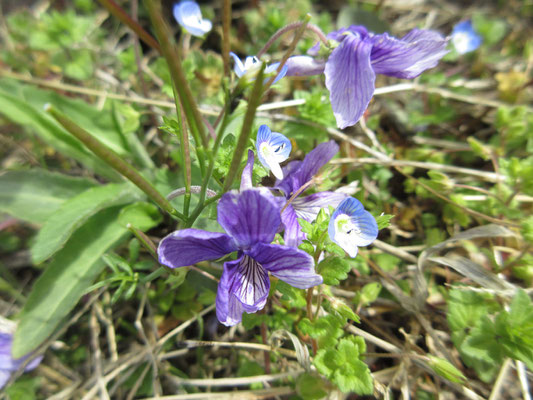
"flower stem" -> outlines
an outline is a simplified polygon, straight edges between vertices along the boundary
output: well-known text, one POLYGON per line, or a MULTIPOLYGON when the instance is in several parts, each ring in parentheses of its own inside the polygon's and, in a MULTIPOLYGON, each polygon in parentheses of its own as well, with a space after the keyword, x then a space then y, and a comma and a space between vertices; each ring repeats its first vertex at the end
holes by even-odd
POLYGON ((89 133, 50 105, 46 105, 45 110, 70 133, 83 143, 86 147, 121 174, 142 190, 146 194, 165 211, 183 220, 185 219, 183 215, 173 208, 171 204, 142 176, 129 164, 123 160, 120 156, 110 149, 89 133))
POLYGON ((159 52, 161 52, 161 49, 157 41, 147 32, 140 26, 138 22, 134 21, 123 9, 112 0, 98 0, 111 14, 117 18, 135 32, 141 40, 142 40, 151 47, 155 49, 159 52))
POLYGON ((145 4, 149 14, 152 24, 161 47, 161 52, 167 61, 175 90, 178 94, 181 105, 185 113, 189 128, 197 141, 197 146, 201 142, 207 149, 208 141, 202 119, 183 70, 182 65, 181 49, 170 40, 173 36, 162 14, 161 3, 157 0, 145 0, 145 4))
POLYGON ((231 0, 223 0, 222 21, 222 32, 223 32, 221 45, 222 49, 222 56, 224 67, 224 76, 230 76, 229 56, 231 46, 230 45, 230 37, 231 15, 231 0))
POLYGON ((245 149, 248 147, 248 143, 251 135, 252 127, 256 111, 261 101, 263 90, 263 84, 265 63, 263 63, 258 73, 249 99, 248 106, 244 119, 238 142, 231 162, 229 171, 224 183, 223 191, 225 192, 229 190, 240 166, 245 149))
POLYGON ((309 23, 311 16, 310 14, 307 14, 304 19, 297 28, 297 30, 291 43, 285 53, 278 66, 276 74, 274 74, 264 86, 264 91, 267 91, 272 84, 276 78, 277 74, 279 74, 288 59, 292 54, 296 48, 297 45, 309 23))
POLYGON ((287 32, 300 28, 304 23, 305 25, 304 29, 309 30, 315 33, 322 42, 327 46, 328 44, 328 40, 326 36, 319 27, 313 24, 306 24, 303 22, 294 22, 284 27, 279 29, 267 42, 262 49, 255 55, 259 58, 266 53, 273 43, 287 32))

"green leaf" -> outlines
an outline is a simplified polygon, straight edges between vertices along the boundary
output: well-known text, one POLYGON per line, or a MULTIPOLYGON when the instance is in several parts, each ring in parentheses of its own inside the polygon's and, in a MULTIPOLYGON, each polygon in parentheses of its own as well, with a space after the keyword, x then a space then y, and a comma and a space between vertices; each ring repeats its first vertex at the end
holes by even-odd
POLYGON ((379 282, 372 282, 367 284, 362 288, 359 300, 365 306, 375 301, 378 297, 380 292, 381 292, 382 286, 379 282))
POLYGON ((50 257, 56 252, 62 248, 74 231, 78 228, 90 217, 105 208, 130 202, 141 196, 131 185, 125 183, 123 184, 110 184, 91 188, 80 194, 64 202, 58 210, 48 218, 46 222, 38 234, 35 242, 32 248, 32 259, 35 264, 41 263, 50 257))
POLYGON ((14 357, 18 358, 36 349, 42 342, 48 338, 76 304, 81 296, 101 271, 104 266, 101 256, 127 234, 126 229, 116 222, 119 208, 113 207, 102 211, 92 217, 79 229, 75 232, 62 250, 58 252, 53 260, 35 283, 20 316, 18 328, 14 336, 12 352, 14 357))
POLYGON ((390 221, 396 216, 387 214, 383 214, 376 217, 375 218, 378 226, 378 230, 381 230, 386 228, 390 226, 390 221))
POLYGON ((336 383, 341 391, 345 393, 352 392, 352 391, 360 395, 371 395, 373 392, 373 380, 369 369, 367 365, 359 359, 355 359, 351 363, 347 364, 342 368, 337 369, 334 374, 333 379, 334 383, 336 383))
POLYGON ((142 231, 146 231, 156 226, 161 222, 163 217, 156 206, 150 203, 144 202, 137 202, 126 207, 119 213, 119 223, 126 227, 130 224, 134 227, 142 231))
POLYGON ((66 200, 79 194, 95 185, 93 181, 83 178, 76 178, 43 170, 36 169, 25 171, 9 171, 0 176, 0 211, 8 213, 16 218, 42 225, 53 213, 57 211, 66 200))
POLYGON ((326 389, 324 380, 318 376, 308 373, 304 373, 297 378, 296 385, 296 389, 298 393, 303 399, 308 400, 317 400, 325 398, 328 393, 326 389))
POLYGON ((340 281, 346 279, 351 268, 351 266, 349 262, 342 258, 334 256, 329 256, 331 257, 327 257, 319 263, 317 267, 317 271, 323 278, 325 283, 329 285, 338 285, 340 281))

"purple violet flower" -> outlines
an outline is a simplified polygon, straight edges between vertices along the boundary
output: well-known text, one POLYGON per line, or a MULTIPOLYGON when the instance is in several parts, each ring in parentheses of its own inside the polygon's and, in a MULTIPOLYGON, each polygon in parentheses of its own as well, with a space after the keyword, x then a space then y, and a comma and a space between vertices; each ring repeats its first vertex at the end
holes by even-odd
POLYGON ((256 141, 256 148, 259 160, 266 170, 271 170, 274 175, 277 179, 283 179, 283 173, 279 163, 284 161, 289 157, 292 147, 290 140, 279 132, 272 132, 270 128, 266 125, 261 125, 258 131, 256 141))
MULTIPOLYGON (((365 27, 352 25, 348 28, 343 28, 327 35, 328 39, 338 42, 337 46, 330 54, 322 70, 320 61, 312 62, 307 58, 297 58, 306 56, 297 56, 290 60, 286 76, 307 75, 324 72, 326 77, 326 86, 330 92, 330 99, 338 127, 342 129, 357 123, 366 109, 373 95, 375 87, 375 75, 380 74, 405 79, 413 79, 427 69, 435 67, 440 59, 448 52, 445 48, 448 40, 435 31, 414 29, 400 39, 392 37, 387 34, 374 34, 367 31, 365 27)), ((315 46, 308 52, 312 55, 317 55, 319 47, 315 46)))
MULTIPOLYGON (((321 208, 331 206, 336 207, 342 200, 346 198, 346 194, 325 191, 302 197, 297 197, 289 204, 281 215, 281 219, 285 227, 285 231, 284 240, 287 245, 297 247, 305 237, 296 218, 302 218, 309 222, 314 221, 321 208)), ((276 182, 275 188, 280 190, 284 194, 284 198, 277 198, 282 206, 312 178, 319 170, 324 165, 338 152, 339 148, 337 144, 333 141, 319 144, 316 148, 306 155, 303 161, 291 161, 284 169, 285 179, 276 182)))
POLYGON ((241 192, 232 191, 225 194, 218 203, 218 221, 227 233, 209 232, 196 229, 186 229, 173 232, 161 241, 158 248, 159 263, 174 268, 192 265, 201 261, 218 259, 237 250, 237 260, 225 262, 216 297, 216 316, 223 325, 234 326, 241 321, 243 312, 254 313, 264 307, 269 293, 270 285, 268 271, 276 277, 297 288, 305 289, 322 283, 322 277, 315 273, 313 258, 306 253, 293 247, 271 244, 281 223, 280 208, 274 197, 269 191, 251 188, 251 168, 253 164, 253 152, 249 157, 241 182, 241 192))
POLYGON ((467 20, 459 23, 454 26, 451 36, 451 41, 456 51, 460 54, 464 54, 475 50, 481 45, 482 41, 482 37, 477 33, 472 24, 471 20, 467 20))
POLYGON ((194 1, 185 0, 175 4, 173 7, 173 15, 176 20, 186 31, 192 35, 202 37, 212 29, 211 20, 203 19, 200 8, 196 2, 194 1))
POLYGON ((358 247, 370 245, 377 237, 378 233, 378 227, 375 219, 363 206, 357 199, 350 197, 343 200, 331 216, 328 228, 329 235, 332 241, 340 246, 353 258, 357 255, 358 247))
MULTIPOLYGON (((12 374, 17 371, 30 355, 28 355, 18 359, 13 359, 11 352, 13 338, 12 333, 0 332, 0 390, 4 387, 9 380, 12 374)), ((35 358, 26 365, 23 371, 29 371, 37 367, 44 357, 40 356, 35 358)))
MULTIPOLYGON (((240 78, 246 75, 254 76, 257 72, 262 62, 255 56, 248 56, 243 63, 239 57, 234 53, 230 51, 230 55, 234 60, 235 64, 234 69, 235 74, 240 78)), ((275 73, 280 63, 276 62, 267 66, 264 71, 264 75, 270 75, 275 73)), ((285 64, 273 82, 273 84, 275 83, 285 76, 288 68, 285 64)), ((269 78, 266 78, 264 82, 268 82, 269 78)))

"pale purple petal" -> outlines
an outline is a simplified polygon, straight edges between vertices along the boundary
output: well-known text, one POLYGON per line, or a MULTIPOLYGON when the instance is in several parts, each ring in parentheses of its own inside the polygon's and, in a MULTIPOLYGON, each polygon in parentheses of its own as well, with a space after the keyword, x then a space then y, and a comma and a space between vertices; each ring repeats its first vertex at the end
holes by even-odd
POLYGON ((225 255, 237 250, 237 246, 231 237, 223 233, 214 232, 210 232, 194 229, 184 229, 172 233, 165 237, 160 243, 158 248, 159 262, 163 265, 174 268, 192 265, 202 261, 217 259, 225 255))
POLYGON ((388 35, 387 33, 376 35, 371 38, 373 45, 371 56, 372 67, 376 73, 383 74, 399 78, 410 79, 414 78, 427 69, 435 67, 440 59, 449 51, 446 49, 447 41, 443 36, 436 32, 428 30, 422 30, 414 29, 401 39, 397 39, 388 35))
MULTIPOLYGON (((30 356, 27 355, 18 359, 13 359, 11 355, 13 335, 10 333, 0 332, 0 390, 8 382, 13 372, 17 371, 30 356)), ((24 369, 25 371, 29 371, 37 367, 43 359, 43 355, 36 357, 28 363, 24 369)))
POLYGON ((325 72, 326 78, 325 82, 330 94, 330 99, 338 127, 342 129, 356 124, 368 106, 374 92, 375 74, 370 61, 370 55, 372 48, 372 44, 369 38, 362 40, 356 35, 348 34, 342 42, 331 54, 326 63, 325 72))
POLYGON ((242 255, 238 260, 224 263, 224 270, 217 290, 216 307, 217 318, 222 323, 228 326, 234 325, 240 322, 242 317, 242 312, 253 313, 263 308, 266 302, 270 287, 270 282, 266 270, 256 261, 247 255, 242 255))
POLYGON ((178 23, 189 33, 195 36, 202 36, 212 29, 212 25, 211 21, 202 18, 201 10, 197 3, 193 1, 188 1, 186 0, 174 5, 173 10, 173 14, 178 23))
POLYGON ((298 197, 293 200, 292 205, 298 218, 302 218, 309 222, 311 222, 315 220, 321 208, 327 208, 331 206, 336 208, 347 196, 347 194, 325 191, 316 193, 303 197, 298 197))
POLYGON ((299 182, 296 181, 296 177, 295 173, 300 167, 303 161, 295 160, 290 162, 282 168, 284 179, 280 180, 276 180, 275 188, 282 191, 286 196, 290 197, 290 194, 298 190, 299 186, 299 182))
POLYGON ((309 181, 316 175, 321 168, 325 165, 337 154, 339 147, 333 140, 327 142, 321 143, 314 149, 306 155, 298 170, 294 172, 295 180, 298 184, 296 190, 309 181))
POLYGON ((321 276, 315 273, 314 261, 312 257, 303 251, 293 247, 260 243, 253 247, 249 255, 256 260, 267 270, 276 277, 297 288, 304 289, 321 284, 323 280, 321 276))
MULTIPOLYGON (((266 67, 264 73, 266 76, 273 75, 277 70, 280 64, 281 63, 277 62, 266 67)), ((281 69, 272 83, 273 84, 277 83, 279 80, 285 76, 288 70, 288 67, 286 63, 281 69)), ((268 82, 270 79, 270 77, 266 77, 268 78, 265 78, 264 83, 268 82)))
POLYGON ((9 380, 11 376, 11 372, 7 370, 0 369, 0 389, 1 389, 6 385, 9 380))
POLYGON ((252 175, 254 160, 254 154, 252 150, 248 150, 248 159, 246 164, 243 170, 241 177, 240 191, 246 190, 247 189, 251 189, 253 186, 252 179, 252 175))
POLYGON ((305 235, 302 231, 300 226, 297 220, 298 217, 292 205, 289 205, 284 211, 281 215, 281 219, 285 228, 284 235, 284 241, 287 246, 296 247, 305 239, 305 235))
POLYGON ((250 189, 238 193, 234 191, 226 193, 219 202, 218 207, 218 222, 225 230, 236 242, 240 249, 246 249, 259 242, 271 243, 281 222, 280 215, 280 209, 273 195, 266 191, 262 191, 255 189, 250 189))
POLYGON ((288 59, 286 63, 287 69, 286 76, 308 76, 317 75, 323 73, 325 68, 325 61, 321 60, 317 60, 313 57, 302 55, 298 56, 293 56, 288 59))

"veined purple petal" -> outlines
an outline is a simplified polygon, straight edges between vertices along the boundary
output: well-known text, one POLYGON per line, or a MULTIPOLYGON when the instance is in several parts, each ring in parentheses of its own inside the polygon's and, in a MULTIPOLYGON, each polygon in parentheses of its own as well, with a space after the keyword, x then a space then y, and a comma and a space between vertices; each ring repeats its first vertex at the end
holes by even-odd
POLYGON ((212 25, 211 21, 202 18, 202 16, 200 8, 196 2, 186 0, 174 5, 173 10, 173 14, 177 22, 189 33, 195 36, 203 36, 212 29, 212 25))
POLYGON ((288 198, 302 186, 310 180, 319 171, 321 167, 328 163, 335 155, 339 151, 339 146, 332 140, 327 142, 319 144, 317 147, 307 154, 301 164, 289 164, 289 170, 286 176, 281 182, 277 183, 275 187, 283 191, 288 198))
POLYGON ((374 92, 375 74, 370 61, 370 56, 372 48, 372 43, 369 38, 363 39, 353 34, 348 34, 342 42, 331 54, 326 63, 325 72, 326 79, 325 83, 330 93, 330 99, 338 127, 342 129, 357 123, 368 106, 374 92))
POLYGON ((273 195, 266 191, 261 191, 257 189, 249 189, 238 193, 234 191, 226 193, 219 202, 218 207, 218 222, 235 241, 240 249, 247 249, 259 242, 271 243, 281 222, 280 215, 280 209, 273 195))
POLYGON ((293 200, 292 205, 298 218, 302 218, 310 222, 314 221, 321 208, 327 208, 331 206, 336 208, 347 196, 347 194, 325 191, 316 193, 303 197, 298 197, 293 200))
POLYGON ((358 247, 370 245, 377 237, 378 233, 377 223, 375 219, 363 206, 357 199, 350 197, 343 200, 331 216, 328 228, 328 232, 331 240, 343 248, 352 258, 356 256, 358 247))
POLYGON ((243 312, 253 313, 263 308, 266 302, 270 287, 270 282, 267 274, 264 268, 254 260, 247 255, 242 255, 239 259, 225 263, 223 273, 218 287, 216 301, 216 311, 217 317, 222 324, 229 326, 233 326, 241 321, 243 312))
POLYGON ((447 40, 437 32, 426 30, 422 30, 414 29, 407 34, 401 39, 397 39, 388 35, 387 33, 373 36, 371 39, 373 46, 371 54, 371 60, 375 73, 383 74, 399 78, 410 79, 414 78, 427 69, 435 67, 440 59, 449 51, 446 50, 447 40))
POLYGON ((159 262, 171 268, 193 265, 201 261, 216 259, 237 250, 237 246, 231 237, 223 233, 214 232, 210 232, 194 229, 184 229, 172 233, 165 237, 160 243, 158 248, 159 262))
POLYGON ((267 270, 273 275, 294 287, 304 289, 321 284, 323 280, 321 276, 315 273, 314 262, 312 257, 303 251, 293 247, 260 243, 253 247, 249 255, 256 260, 267 270))
POLYGON ((258 131, 256 143, 256 147, 259 159, 261 163, 266 170, 271 170, 276 178, 281 179, 283 178, 283 173, 279 163, 284 161, 289 157, 292 147, 290 140, 280 133, 271 131, 267 125, 261 125, 258 131))
POLYGON ((317 75, 323 73, 325 68, 325 61, 321 60, 317 60, 313 57, 302 55, 297 56, 293 56, 288 59, 286 63, 287 68, 286 76, 308 76, 317 75))
POLYGON ((248 150, 248 159, 246 164, 243 170, 241 177, 240 191, 253 188, 252 178, 252 174, 254 162, 254 154, 252 150, 248 150))
POLYGON ((281 215, 281 219, 284 225, 285 229, 284 236, 284 240, 286 245, 292 247, 297 247, 305 238, 305 234, 303 233, 297 220, 298 217, 292 205, 288 205, 287 207, 281 215))

